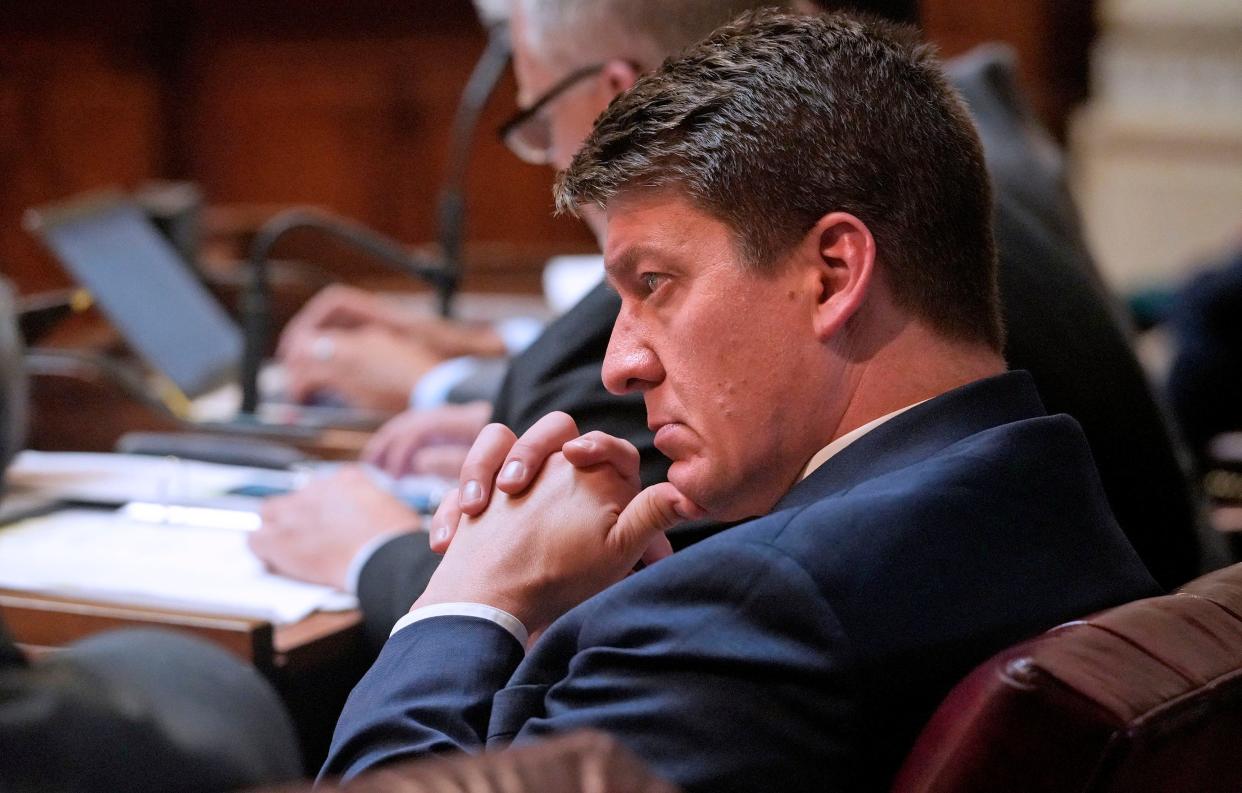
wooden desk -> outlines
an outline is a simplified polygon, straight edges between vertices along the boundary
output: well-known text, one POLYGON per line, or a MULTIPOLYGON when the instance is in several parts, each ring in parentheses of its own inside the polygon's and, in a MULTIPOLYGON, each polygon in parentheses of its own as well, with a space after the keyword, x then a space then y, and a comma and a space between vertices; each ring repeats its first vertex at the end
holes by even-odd
POLYGON ((277 687, 299 733, 305 766, 312 773, 322 764, 335 723, 346 696, 369 663, 363 640, 361 613, 357 611, 316 613, 297 623, 278 627, 259 619, 128 606, 0 589, 0 616, 18 645, 33 658, 53 653, 71 643, 103 631, 128 628, 154 628, 184 633, 216 644, 260 670, 277 687))
POLYGON ((127 628, 160 628, 189 634, 214 643, 261 670, 304 670, 332 660, 361 630, 361 614, 355 610, 340 612, 318 612, 297 623, 278 627, 259 619, 140 607, 0 589, 0 617, 8 627, 15 641, 29 654, 39 656, 102 631, 127 628))

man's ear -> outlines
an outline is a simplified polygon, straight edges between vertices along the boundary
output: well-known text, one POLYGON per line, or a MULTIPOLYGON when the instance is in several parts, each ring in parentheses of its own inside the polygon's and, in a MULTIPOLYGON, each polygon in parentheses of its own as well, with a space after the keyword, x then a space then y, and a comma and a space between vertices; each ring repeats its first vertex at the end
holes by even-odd
POLYGON ((602 77, 609 90, 614 96, 618 95, 632 87, 640 75, 638 68, 634 63, 618 58, 614 58, 606 63, 602 71, 602 77))
POLYGON ((849 213, 833 212, 820 219, 808 233, 804 243, 808 248, 808 254, 814 258, 814 278, 818 296, 814 316, 815 331, 821 340, 826 340, 837 334, 863 305, 873 286, 876 251, 875 241, 870 231, 862 221, 849 213))

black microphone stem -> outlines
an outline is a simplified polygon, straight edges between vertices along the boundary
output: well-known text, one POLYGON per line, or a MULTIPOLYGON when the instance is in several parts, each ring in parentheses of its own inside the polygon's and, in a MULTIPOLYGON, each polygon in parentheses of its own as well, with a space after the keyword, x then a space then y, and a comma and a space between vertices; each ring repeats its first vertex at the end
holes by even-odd
POLYGON ((439 197, 439 238, 445 269, 453 278, 452 286, 439 291, 441 315, 450 317, 452 296, 461 280, 465 213, 465 190, 473 138, 482 112, 509 62, 510 48, 507 24, 497 24, 490 28, 488 43, 480 56, 464 89, 456 111, 452 128, 445 179, 439 197))
POLYGON ((440 295, 451 294, 455 287, 456 275, 447 271, 439 262, 429 261, 411 254, 405 247, 357 223, 313 210, 294 208, 277 214, 262 226, 252 242, 250 258, 250 279, 242 296, 241 307, 245 344, 243 354, 241 378, 243 393, 241 413, 254 414, 259 402, 258 376, 269 335, 271 297, 267 264, 271 251, 279 240, 292 231, 303 229, 314 230, 344 242, 395 268, 400 272, 431 284, 440 295))

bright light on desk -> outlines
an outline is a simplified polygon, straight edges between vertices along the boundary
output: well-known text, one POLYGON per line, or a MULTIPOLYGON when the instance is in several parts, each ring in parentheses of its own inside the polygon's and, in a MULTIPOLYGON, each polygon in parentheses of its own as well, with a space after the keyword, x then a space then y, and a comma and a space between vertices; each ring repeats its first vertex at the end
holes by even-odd
POLYGON ((261 518, 257 513, 245 511, 208 507, 194 506, 167 505, 147 502, 130 502, 121 508, 120 513, 129 518, 146 523, 163 524, 200 528, 221 529, 241 531, 255 531, 261 526, 261 518))

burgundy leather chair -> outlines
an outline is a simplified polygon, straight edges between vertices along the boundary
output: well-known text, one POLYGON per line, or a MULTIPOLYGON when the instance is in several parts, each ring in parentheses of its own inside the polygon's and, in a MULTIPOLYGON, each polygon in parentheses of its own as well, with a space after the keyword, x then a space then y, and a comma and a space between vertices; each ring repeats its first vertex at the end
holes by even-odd
POLYGON ((1117 793, 1242 791, 1242 563, 1195 580, 1174 594, 1133 602, 1054 629, 1003 652, 974 671, 951 692, 922 733, 895 780, 892 793, 1069 793, 1117 793))

